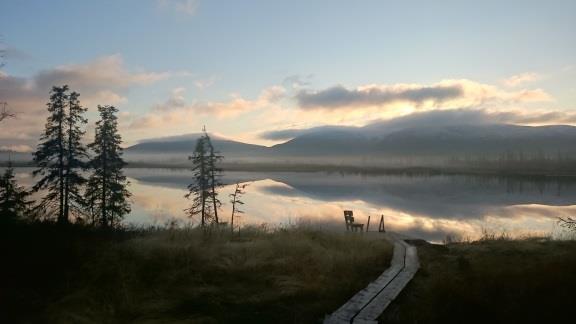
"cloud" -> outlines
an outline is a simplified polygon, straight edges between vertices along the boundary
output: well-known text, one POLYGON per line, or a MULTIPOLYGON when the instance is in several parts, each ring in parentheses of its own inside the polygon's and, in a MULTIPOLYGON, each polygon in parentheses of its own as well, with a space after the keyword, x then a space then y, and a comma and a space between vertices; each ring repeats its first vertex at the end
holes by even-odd
POLYGON ((528 72, 524 73, 512 76, 502 81, 504 85, 508 86, 509 87, 515 87, 520 85, 526 83, 532 82, 537 80, 541 78, 540 77, 537 73, 531 72, 528 72))
POLYGON ((402 101, 416 103, 416 104, 425 100, 432 100, 441 102, 448 99, 457 97, 461 95, 462 89, 458 87, 448 87, 444 86, 434 87, 407 87, 399 86, 393 87, 372 85, 355 89, 348 89, 342 86, 335 86, 324 90, 316 91, 302 90, 296 96, 299 106, 304 109, 313 108, 337 109, 342 108, 364 106, 378 106, 394 102, 402 101))
POLYGON ((516 111, 500 112, 496 112, 492 114, 495 115, 500 116, 501 119, 507 122, 524 125, 547 125, 570 124, 576 124, 576 111, 548 111, 546 110, 532 111, 528 113, 524 110, 514 110, 516 111))
POLYGON ((216 77, 212 76, 211 77, 204 79, 199 79, 194 81, 194 85, 199 89, 203 90, 208 88, 212 86, 216 81, 217 80, 216 77))
POLYGON ((306 75, 302 75, 296 74, 298 75, 292 75, 285 78, 282 83, 283 86, 290 89, 298 89, 309 86, 311 85, 311 81, 315 75, 311 74, 306 75))
POLYGON ((199 6, 199 0, 157 0, 158 4, 162 7, 172 7, 175 11, 183 13, 191 16, 196 14, 199 6))
POLYGON ((340 85, 321 90, 302 90, 297 93, 295 98, 299 107, 306 110, 350 110, 379 108, 378 110, 387 109, 399 104, 421 110, 440 108, 472 107, 481 105, 491 102, 506 103, 546 101, 552 101, 551 97, 541 89, 513 91, 505 91, 491 85, 484 84, 462 78, 461 80, 444 80, 433 85, 405 84, 382 85, 372 84, 350 89, 340 85))
POLYGON ((266 131, 259 134, 259 136, 261 139, 277 141, 280 140, 288 140, 302 135, 308 132, 310 130, 308 129, 282 129, 280 130, 276 130, 266 131))
POLYGON ((341 131, 353 131, 360 128, 359 127, 349 126, 338 126, 328 125, 326 126, 320 126, 308 128, 292 128, 275 130, 265 131, 258 134, 259 138, 266 140, 277 141, 283 140, 287 140, 304 135, 313 133, 336 130, 341 131))
POLYGON ((186 89, 181 87, 173 89, 168 99, 163 103, 157 105, 148 113, 142 116, 134 116, 129 126, 131 128, 160 128, 189 123, 198 119, 198 115, 223 119, 229 119, 259 109, 274 106, 285 97, 286 92, 284 88, 280 86, 272 86, 263 90, 255 100, 246 99, 236 94, 232 94, 230 100, 226 101, 194 101, 189 103, 184 96, 186 89))
POLYGON ((9 109, 17 114, 16 118, 2 124, 0 128, 0 137, 3 141, 11 140, 15 143, 34 146, 39 134, 42 130, 47 115, 46 106, 52 86, 67 84, 75 91, 81 93, 81 103, 85 106, 93 106, 97 104, 118 104, 127 101, 125 95, 132 87, 148 85, 175 76, 187 76, 188 72, 132 72, 126 68, 121 55, 104 56, 83 64, 69 64, 43 70, 32 76, 27 78, 0 73, 0 101, 8 103, 9 109), (28 139, 23 143, 22 134, 25 134, 28 139))
POLYGON ((134 73, 126 70, 121 55, 116 54, 99 58, 91 62, 84 64, 75 64, 58 66, 52 69, 41 71, 35 77, 34 82, 38 88, 49 89, 52 85, 61 84, 68 84, 73 88, 77 88, 85 92, 100 91, 104 89, 125 89, 130 86, 135 85, 144 85, 153 83, 173 76, 176 73, 163 72, 159 73, 153 72, 138 72, 134 73))

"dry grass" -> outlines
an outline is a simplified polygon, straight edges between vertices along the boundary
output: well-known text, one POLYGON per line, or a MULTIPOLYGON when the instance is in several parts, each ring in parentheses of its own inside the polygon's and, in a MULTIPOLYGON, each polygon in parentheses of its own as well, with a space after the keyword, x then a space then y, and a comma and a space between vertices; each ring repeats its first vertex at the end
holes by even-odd
POLYGON ((512 239, 507 235, 485 235, 482 239, 472 242, 461 242, 444 245, 433 245, 420 242, 418 250, 422 265, 421 270, 381 318, 385 323, 520 323, 537 322, 557 323, 566 317, 573 306, 574 296, 576 292, 576 241, 563 241, 546 238, 532 237, 521 239, 512 239))
MULTIPOLYGON (((19 306, 8 311, 9 320, 88 323, 121 322, 254 322, 304 323, 317 321, 336 308, 388 267, 392 251, 390 244, 383 240, 370 240, 360 235, 322 232, 304 228, 281 229, 272 231, 250 228, 235 236, 225 231, 206 236, 196 229, 142 231, 103 239, 92 232, 63 239, 71 244, 69 249, 49 251, 61 247, 59 238, 41 249, 43 254, 52 253, 57 262, 51 262, 52 258, 39 258, 39 262, 30 261, 28 265, 40 270, 52 266, 64 269, 55 273, 50 269, 54 282, 40 292, 29 286, 37 282, 47 286, 45 275, 30 281, 19 277, 21 289, 14 283, 9 288, 15 290, 8 294, 8 304, 19 306), (31 313, 19 301, 30 304, 31 297, 35 302, 28 306, 35 311, 31 313)), ((29 250, 11 254, 16 263, 23 253, 38 253, 32 244, 22 249, 29 250)), ((49 239, 45 233, 42 239, 49 239)), ((60 233, 60 239, 66 237, 60 233)))

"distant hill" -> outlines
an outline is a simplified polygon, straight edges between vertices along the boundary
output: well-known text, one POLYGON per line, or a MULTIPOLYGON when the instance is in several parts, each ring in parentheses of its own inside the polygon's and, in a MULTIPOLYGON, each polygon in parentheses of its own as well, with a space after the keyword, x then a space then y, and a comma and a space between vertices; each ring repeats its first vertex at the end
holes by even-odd
POLYGON ((313 131, 272 147, 275 154, 283 155, 322 156, 337 156, 358 154, 376 156, 395 156, 399 155, 420 156, 435 156, 473 154, 499 154, 509 150, 529 152, 541 151, 549 154, 561 152, 576 152, 576 127, 563 125, 534 127, 502 124, 491 124, 487 125, 455 125, 412 127, 391 130, 382 124, 380 130, 376 124, 354 129, 347 128, 313 131))
MULTIPOLYGON (((269 147, 244 143, 213 136, 214 147, 224 155, 229 162, 275 162, 344 164, 371 161, 376 164, 402 158, 435 158, 440 162, 452 157, 463 157, 467 155, 484 156, 493 156, 511 151, 528 154, 546 154, 551 156, 559 153, 576 155, 576 127, 563 125, 534 127, 503 124, 450 124, 434 126, 410 125, 390 125, 386 123, 375 123, 362 127, 324 127, 310 130, 284 143, 269 147)), ((198 133, 188 135, 147 140, 126 149, 126 159, 130 161, 175 163, 184 161, 193 152, 198 133)))
MULTIPOLYGON (((178 163, 185 162, 188 156, 192 155, 197 140, 202 134, 186 134, 188 135, 150 139, 129 147, 125 149, 125 159, 129 162, 161 162, 178 163)), ((263 158, 267 156, 268 147, 249 144, 223 138, 218 136, 210 135, 215 149, 225 156, 228 161, 245 161, 258 158, 263 158)))

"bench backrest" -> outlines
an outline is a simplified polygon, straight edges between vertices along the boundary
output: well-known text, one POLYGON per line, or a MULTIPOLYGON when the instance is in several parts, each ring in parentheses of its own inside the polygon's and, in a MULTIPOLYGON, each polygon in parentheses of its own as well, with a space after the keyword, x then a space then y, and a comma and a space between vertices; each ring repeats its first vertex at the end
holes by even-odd
POLYGON ((354 222, 353 211, 347 210, 344 211, 344 216, 346 224, 353 224, 354 222))

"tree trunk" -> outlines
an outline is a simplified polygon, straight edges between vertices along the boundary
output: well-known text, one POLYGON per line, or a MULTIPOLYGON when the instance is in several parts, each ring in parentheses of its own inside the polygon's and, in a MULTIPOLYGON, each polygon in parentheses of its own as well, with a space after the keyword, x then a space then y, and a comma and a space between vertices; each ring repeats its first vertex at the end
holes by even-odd
POLYGON ((59 154, 58 161, 59 175, 58 173, 59 179, 59 208, 58 223, 62 224, 67 223, 67 218, 65 218, 64 209, 65 202, 64 199, 64 164, 63 166, 64 160, 64 147, 63 138, 64 140, 62 117, 63 119, 63 107, 61 107, 59 122, 58 138, 59 144, 59 154))
POLYGON ((66 167, 65 189, 64 190, 65 197, 64 198, 64 216, 67 221, 69 218, 69 208, 70 202, 69 203, 70 182, 70 173, 71 169, 70 162, 72 159, 72 146, 71 142, 72 138, 72 120, 73 119, 69 118, 69 125, 68 148, 68 153, 66 167))
POLYGON ((102 226, 106 228, 108 227, 108 222, 106 214, 106 199, 107 191, 106 193, 107 171, 107 149, 105 143, 102 148, 103 162, 102 160, 103 165, 102 176, 102 188, 101 211, 101 218, 102 226))

